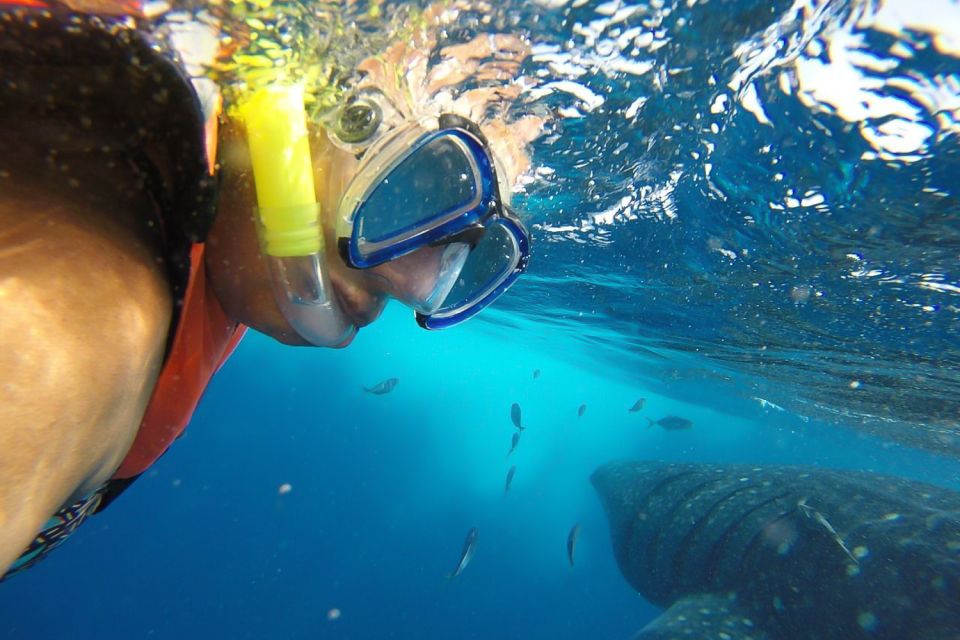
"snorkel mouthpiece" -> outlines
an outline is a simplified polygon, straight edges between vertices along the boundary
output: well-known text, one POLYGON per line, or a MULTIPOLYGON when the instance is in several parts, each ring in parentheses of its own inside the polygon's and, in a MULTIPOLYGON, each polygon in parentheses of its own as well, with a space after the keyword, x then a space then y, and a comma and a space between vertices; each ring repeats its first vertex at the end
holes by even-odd
POLYGON ((316 198, 302 85, 272 85, 257 90, 239 106, 240 116, 245 123, 258 203, 256 214, 258 236, 269 270, 277 304, 289 323, 304 339, 317 346, 337 347, 349 339, 356 327, 345 318, 336 300, 323 265, 324 241, 320 218, 320 206, 316 198))

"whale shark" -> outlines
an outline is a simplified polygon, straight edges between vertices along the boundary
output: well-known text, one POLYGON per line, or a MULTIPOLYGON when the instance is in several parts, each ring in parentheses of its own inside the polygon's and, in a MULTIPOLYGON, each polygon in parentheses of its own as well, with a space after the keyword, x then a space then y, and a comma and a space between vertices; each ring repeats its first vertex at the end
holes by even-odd
POLYGON ((691 464, 615 461, 598 468, 590 478, 607 514, 616 561, 626 581, 644 598, 666 610, 635 636, 635 640, 960 640, 960 493, 920 482, 873 474, 806 467, 691 464))

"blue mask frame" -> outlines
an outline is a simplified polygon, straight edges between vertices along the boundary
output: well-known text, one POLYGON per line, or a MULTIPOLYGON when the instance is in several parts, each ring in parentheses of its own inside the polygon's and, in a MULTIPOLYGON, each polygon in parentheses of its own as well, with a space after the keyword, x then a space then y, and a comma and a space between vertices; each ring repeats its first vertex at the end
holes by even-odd
POLYGON ((466 242, 473 248, 481 241, 488 229, 497 224, 512 237, 516 252, 499 272, 495 285, 456 308, 428 315, 416 312, 417 324, 426 329, 441 329, 458 324, 474 316, 504 293, 527 268, 530 250, 530 235, 517 215, 504 205, 494 164, 487 141, 477 125, 468 119, 452 114, 440 115, 438 129, 421 134, 363 191, 346 220, 350 236, 340 235, 337 240, 338 251, 346 264, 356 269, 366 269, 378 266, 428 246, 441 246, 456 242, 466 242), (392 233, 398 240, 376 242, 373 249, 363 250, 355 218, 366 201, 382 182, 388 179, 403 162, 431 143, 442 137, 453 137, 467 149, 478 177, 475 187, 480 191, 472 206, 457 205, 415 222, 392 233), (445 218, 443 222, 434 226, 430 222, 445 218), (419 226, 426 227, 421 231, 416 231, 419 226))
POLYGON ((443 329, 464 322, 477 314, 496 300, 511 287, 526 269, 529 261, 530 249, 529 234, 514 212, 503 205, 502 211, 488 219, 488 225, 501 224, 513 238, 518 250, 516 261, 505 269, 501 280, 485 294, 450 312, 440 312, 428 315, 416 312, 416 320, 422 328, 433 330, 443 329))

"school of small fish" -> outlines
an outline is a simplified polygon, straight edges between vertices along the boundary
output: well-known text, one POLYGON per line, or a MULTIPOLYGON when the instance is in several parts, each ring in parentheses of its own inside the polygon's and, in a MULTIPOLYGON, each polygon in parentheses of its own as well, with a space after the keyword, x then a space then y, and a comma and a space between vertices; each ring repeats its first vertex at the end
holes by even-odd
MULTIPOLYGON (((451 580, 459 576, 471 561, 475 553, 478 535, 478 530, 475 526, 467 534, 456 566, 446 577, 451 580)), ((856 559, 849 551, 843 541, 826 519, 802 500, 798 505, 798 510, 824 528, 835 539, 842 550, 856 563, 856 559)), ((521 404, 513 402, 510 409, 510 419, 515 430, 512 435, 508 458, 518 448, 522 432, 527 428, 523 425, 521 404)), ((648 427, 659 426, 667 431, 679 431, 691 428, 694 424, 686 418, 670 415, 656 420, 647 417, 648 427)), ((575 564, 575 554, 581 530, 581 523, 576 523, 569 531, 566 542, 567 559, 572 568, 575 564)), ((385 395, 394 390, 399 382, 399 378, 391 377, 370 387, 362 386, 363 392, 374 395, 385 395)), ((504 483, 504 495, 509 494, 518 467, 512 465, 507 472, 504 483)), ((639 398, 627 411, 633 413, 639 412, 645 408, 646 398, 639 398)), ((577 417, 583 417, 588 406, 584 403, 577 408, 577 417)), ((278 492, 282 495, 290 491, 290 485, 284 483, 278 492)), ((541 369, 534 369, 532 379, 540 378, 541 369)))

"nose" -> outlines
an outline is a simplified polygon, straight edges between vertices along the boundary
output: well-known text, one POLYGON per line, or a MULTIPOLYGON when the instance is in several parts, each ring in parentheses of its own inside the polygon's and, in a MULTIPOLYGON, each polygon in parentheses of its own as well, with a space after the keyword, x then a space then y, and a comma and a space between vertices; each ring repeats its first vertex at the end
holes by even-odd
POLYGON ((372 272, 381 277, 389 294, 401 300, 424 300, 428 298, 435 288, 440 274, 443 251, 444 247, 426 247, 374 268, 372 272))
POLYGON ((431 313, 440 305, 454 284, 470 247, 464 243, 454 243, 441 246, 427 246, 370 270, 384 283, 384 292, 424 313, 431 313))

